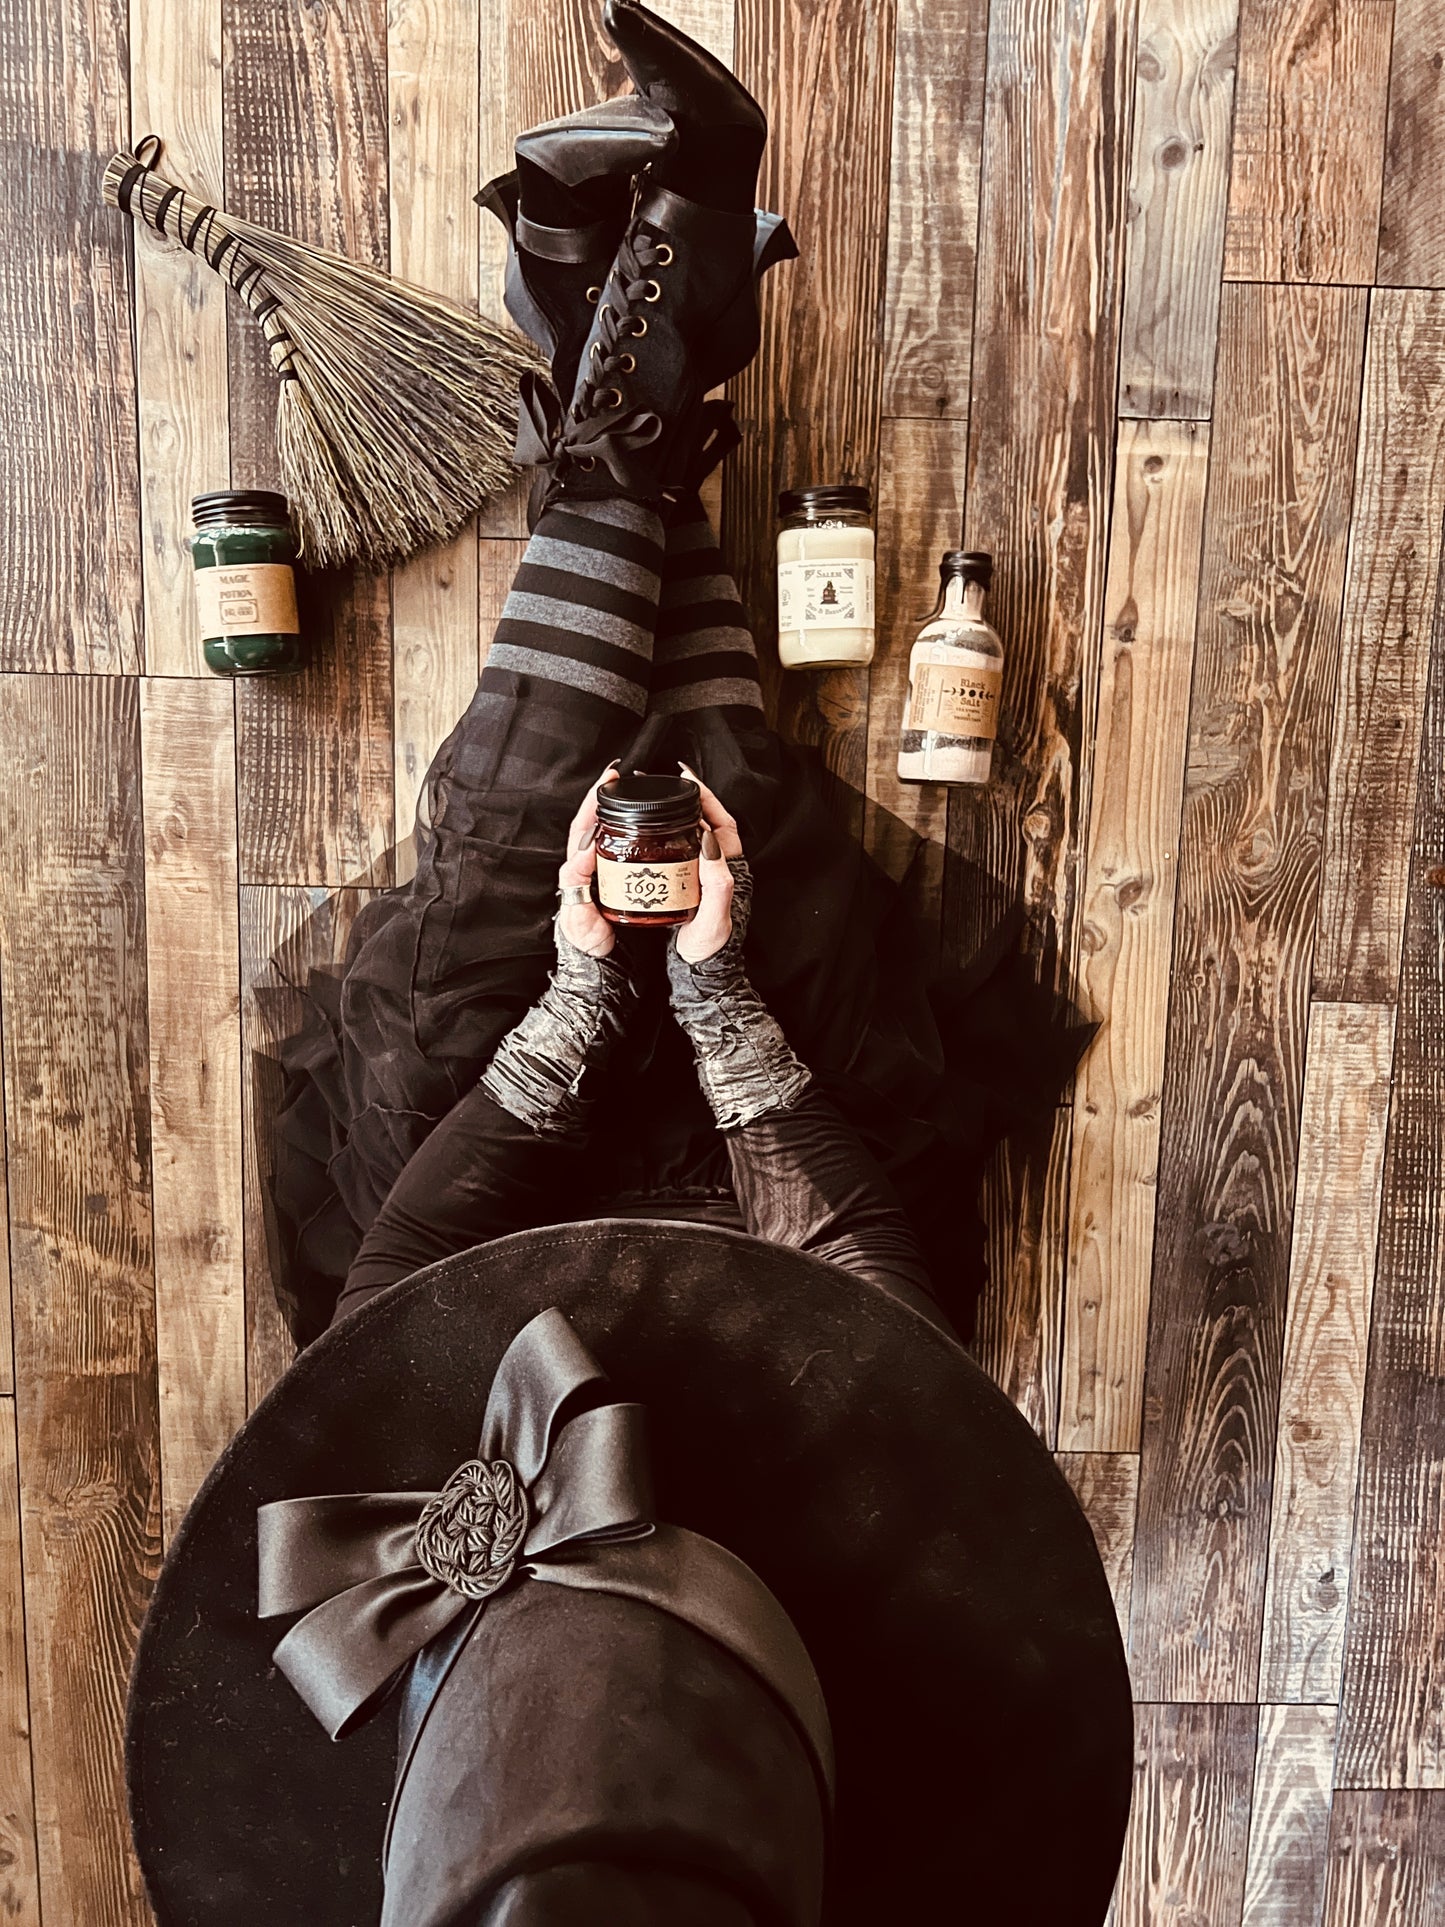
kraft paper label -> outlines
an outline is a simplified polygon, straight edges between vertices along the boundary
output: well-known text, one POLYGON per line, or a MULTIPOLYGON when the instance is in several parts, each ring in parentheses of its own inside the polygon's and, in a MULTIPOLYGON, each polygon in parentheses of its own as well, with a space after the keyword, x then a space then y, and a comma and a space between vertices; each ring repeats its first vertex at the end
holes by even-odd
POLYGON ((846 629, 871 630, 874 626, 874 562, 870 559, 833 559, 817 562, 783 562, 778 565, 778 626, 781 631, 805 631, 817 629, 846 629))
POLYGON ((201 638, 205 640, 260 634, 300 635, 294 575, 289 563, 259 563, 198 569, 195 576, 201 638))
POLYGON ((996 738, 1002 675, 1001 667, 968 667, 927 661, 916 668, 908 724, 909 729, 937 732, 951 736, 992 741, 996 738))
POLYGON ((598 897, 606 907, 622 912, 673 912, 696 908, 701 900, 699 870, 696 860, 664 863, 623 862, 599 856, 597 860, 598 897))

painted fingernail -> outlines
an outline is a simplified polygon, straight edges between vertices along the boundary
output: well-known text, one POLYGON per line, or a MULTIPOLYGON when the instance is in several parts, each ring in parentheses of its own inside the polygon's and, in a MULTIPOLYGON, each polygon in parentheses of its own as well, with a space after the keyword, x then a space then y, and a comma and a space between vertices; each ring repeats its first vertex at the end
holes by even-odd
POLYGON ((711 828, 704 829, 702 840, 702 855, 711 861, 719 858, 721 854, 719 840, 711 828))

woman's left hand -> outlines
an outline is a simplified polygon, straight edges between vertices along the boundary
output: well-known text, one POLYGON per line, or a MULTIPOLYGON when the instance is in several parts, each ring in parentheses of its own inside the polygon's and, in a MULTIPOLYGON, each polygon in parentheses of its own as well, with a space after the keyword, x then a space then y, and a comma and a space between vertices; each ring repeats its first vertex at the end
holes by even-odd
POLYGON ((676 930, 674 941, 678 953, 688 964, 699 964, 716 955, 732 936, 734 879, 728 860, 740 858, 743 853, 737 823, 715 794, 689 766, 680 763, 683 773, 698 786, 705 827, 700 862, 701 903, 694 919, 676 930))
POLYGON ((562 935, 578 950, 599 960, 610 954, 615 942, 614 928, 602 914, 590 892, 596 866, 597 793, 604 786, 617 780, 618 768, 610 764, 596 784, 589 787, 568 831, 567 856, 558 874, 559 891, 574 886, 587 888, 587 900, 562 904, 558 921, 562 935))

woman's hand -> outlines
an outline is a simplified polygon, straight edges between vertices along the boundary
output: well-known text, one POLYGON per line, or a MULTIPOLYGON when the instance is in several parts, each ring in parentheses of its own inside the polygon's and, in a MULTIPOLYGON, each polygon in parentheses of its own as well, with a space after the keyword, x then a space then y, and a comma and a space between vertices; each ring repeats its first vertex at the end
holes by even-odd
POLYGON ((674 940, 678 954, 689 964, 698 964, 712 957, 726 945, 732 933, 733 875, 727 859, 742 856, 742 846, 736 822, 713 792, 689 766, 680 763, 681 771, 699 787, 704 828, 700 865, 701 902, 695 919, 677 929, 674 940))
POLYGON ((589 895, 596 868, 597 791, 618 779, 618 766, 610 763, 594 786, 590 786, 570 826, 567 841, 567 856, 558 874, 559 891, 576 885, 588 888, 588 901, 562 904, 558 921, 562 935, 577 949, 598 960, 610 954, 615 942, 615 931, 589 895))

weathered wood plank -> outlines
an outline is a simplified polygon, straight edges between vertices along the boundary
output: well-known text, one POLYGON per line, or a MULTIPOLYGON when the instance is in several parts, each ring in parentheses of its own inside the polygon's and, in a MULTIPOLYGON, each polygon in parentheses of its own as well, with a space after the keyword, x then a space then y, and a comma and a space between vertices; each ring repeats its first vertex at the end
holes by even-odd
POLYGON ((986 0, 897 0, 881 412, 886 417, 968 418, 988 8, 986 0))
POLYGON ((0 391, 0 443, 5 449, 8 559, 0 594, 0 668, 134 672, 140 660, 140 566, 127 223, 99 204, 96 158, 127 141, 125 0, 98 0, 98 4, 7 10, 0 25, 0 132, 24 198, 23 217, 14 221, 0 260, 0 302, 12 373, 0 391))
POLYGON ((299 585, 302 627, 310 643, 310 659, 300 674, 251 681, 237 688, 238 801, 242 879, 249 883, 324 885, 361 879, 382 883, 390 881, 394 830, 390 603, 388 582, 358 570, 347 575, 310 576, 299 585))
MULTIPOLYGON (((480 21, 479 0, 394 0, 387 11, 387 78, 390 120, 390 256, 395 273, 471 306, 478 299, 478 216, 472 197, 480 183, 478 69, 480 21)), ((477 617, 477 536, 471 526, 446 545, 428 551, 392 573, 396 881, 405 881, 414 871, 412 832, 418 788, 433 755, 474 693, 477 617)))
POLYGON ((1067 1226, 1067 1193, 1072 1111, 1063 1105, 1034 1127, 1017 1131, 991 1160, 982 1189, 982 1208, 986 1223, 988 1284, 980 1300, 973 1350, 979 1363, 1012 1400, 1051 1449, 1056 1444, 1067 1226))
POLYGON ((1328 723, 1339 661, 1339 623, 1364 325, 1364 297, 1355 291, 1231 286, 1222 300, 1220 377, 1209 490, 1176 915, 1160 1157, 1155 1272, 1169 1287, 1151 1298, 1133 1615, 1137 1686, 1146 1697, 1252 1698, 1257 1673, 1309 976, 1324 826, 1328 723))
POLYGON ((0 445, 5 458, 6 565, 0 576, 0 668, 132 672, 140 667, 140 565, 136 430, 126 220, 101 204, 97 181, 104 158, 127 143, 127 0, 57 0, 56 4, 7 6, 0 14, 0 132, 15 209, 0 256, 0 314, 12 373, 0 386, 0 445))
POLYGON ((245 1416, 244 1232, 242 1208, 241 1083, 233 692, 225 682, 148 678, 141 686, 152 1155, 162 1475, 166 1536, 171 1536, 209 1468, 245 1416))
POLYGON ((1445 1591, 1441 1570, 1445 1533, 1445 886, 1445 597, 1437 598, 1429 693, 1424 726, 1397 1022, 1394 1072, 1366 1393, 1337 1783, 1346 1786, 1445 1787, 1445 1591))
POLYGON ((758 191, 759 203, 787 214, 803 257, 774 271, 763 286, 762 353, 733 386, 744 441, 724 481, 727 540, 748 612, 758 628, 763 677, 784 734, 813 751, 832 779, 840 817, 860 832, 867 771, 867 675, 857 670, 781 672, 769 644, 775 634, 774 529, 777 490, 813 482, 875 482, 882 369, 881 315, 885 276, 894 7, 885 0, 738 0, 736 71, 763 103, 772 126, 758 191))
POLYGON ((1125 416, 1207 419, 1211 410, 1232 127, 1238 0, 1140 0, 1126 270, 1120 336, 1119 410, 1125 416))
POLYGON ((395 694, 395 881, 406 882, 416 869, 413 833, 419 790, 435 752, 469 704, 476 687, 476 640, 479 616, 478 537, 472 527, 446 545, 426 552, 393 574, 393 635, 395 694))
POLYGON ((1386 111, 1390 81, 1392 0, 1240 0, 1239 60, 1224 272, 1228 280, 1370 284, 1375 276, 1386 111))
POLYGON ((960 425, 951 421, 884 421, 880 442, 877 593, 878 649, 870 672, 867 795, 864 842, 872 857, 895 879, 906 882, 909 902, 930 931, 937 928, 941 911, 947 832, 948 788, 943 785, 900 782, 897 773, 898 744, 908 685, 908 660, 912 642, 936 595, 938 559, 961 541, 966 440, 960 425))
POLYGON ((115 1927, 149 1920, 129 1845, 121 1756, 125 1685, 141 1615, 157 1566, 161 1542, 148 1102, 144 905, 137 683, 124 678, 15 675, 0 682, 0 903, 0 937, 25 1603, 39 1864, 50 1919, 115 1927))
POLYGON ((1390 1085, 1395 1012, 1388 1006, 1315 1005, 1310 1015, 1297 1173, 1284 1359, 1282 1369, 1259 1692, 1272 1701, 1338 1701, 1349 1583, 1357 1469, 1390 1085))
POLYGON ((1120 422, 1082 912, 1080 1000, 1104 1025, 1081 1062, 1074 1093, 1060 1444, 1078 1452, 1126 1452, 1138 1448, 1153 1249, 1169 974, 1209 446, 1208 433, 1191 423, 1120 422))
POLYGON ((1329 1839, 1328 1884, 1322 1927, 1434 1927, 1445 1915, 1445 1792, 1415 1789, 1398 1791, 1336 1791, 1329 1839))
MULTIPOLYGON (((222 282, 200 258, 162 241, 140 223, 135 224, 136 335, 146 666, 149 675, 205 675, 194 605, 193 570, 188 549, 191 497, 229 484, 226 290, 222 282)), ((220 201, 225 187, 222 139, 222 0, 195 0, 180 9, 170 0, 132 0, 131 115, 138 136, 155 131, 165 140, 165 172, 204 200, 220 201)))
POLYGON ((41 1927, 35 1826, 33 1771, 26 1664, 19 1483, 14 1401, 7 1397, 0 1401, 0 1916, 15 1927, 41 1927))
POLYGON ((1123 1636, 1127 1641, 1132 1583, 1132 1559, 1137 1497, 1138 1461, 1136 1454, 1061 1450, 1055 1456, 1091 1525, 1111 1589, 1123 1636))
MULTIPOLYGON (((11 1396, 14 1391, 14 1362, 11 1273, 8 1235, 0 1235, 0 1396, 11 1396)), ((0 1233, 8 1232, 9 1213, 3 1077, 0 1077, 0 1233)), ((0 1065, 3 1065, 3 983, 0 983, 0 1065)))
POLYGON ((266 1194, 274 1159, 274 1121, 282 1100, 284 1079, 275 1048, 300 1028, 309 971, 340 966, 355 917, 372 892, 350 888, 340 890, 243 887, 240 893, 240 922, 243 1034, 244 1203, 246 1227, 247 1403, 253 1410, 293 1361, 294 1345, 279 1303, 275 1252, 267 1220, 266 1194))
POLYGON ((1324 1892, 1330 1816, 1332 1771, 1337 1709, 1332 1705, 1264 1706, 1260 1707, 1242 1927, 1319 1927, 1324 1892))
POLYGON ((1394 1001, 1398 979, 1415 782, 1445 506, 1445 293, 1389 290, 1371 296, 1349 563, 1342 616, 1344 644, 1334 715, 1328 829, 1314 971, 1316 997, 1337 1001, 1394 1001))
MULTIPOLYGON (((949 803, 950 871, 945 885, 944 942, 949 954, 975 953, 1005 905, 1023 898, 1045 975, 1073 979, 1076 937, 1074 897, 1079 823, 1089 815, 1084 720, 1092 714, 1102 614, 1112 468, 1118 313, 1133 67, 1132 14, 1102 0, 999 0, 990 11, 965 543, 997 557, 992 613, 1006 646, 1003 717, 993 783, 984 791, 953 790, 949 803)), ((1007 1178, 988 1188, 992 1285, 981 1309, 979 1355, 1051 1440, 1057 1420, 1068 1150, 1067 1115, 1028 1153, 1016 1144, 1007 1178)))
POLYGON ((1134 1799, 1114 1907, 1115 1927, 1239 1927, 1245 1878, 1256 1721, 1254 1706, 1138 1704, 1135 1709, 1136 1745, 1134 1799))
POLYGON ((1439 189, 1445 170, 1445 19, 1436 0, 1395 0, 1389 103, 1385 143, 1377 281, 1388 286, 1445 286, 1445 200, 1439 189))
MULTIPOLYGON (((388 878, 394 828, 390 611, 387 581, 358 572, 309 578, 302 592, 302 619, 312 658, 301 676, 248 682, 238 689, 238 789, 242 878, 256 883, 313 884, 388 878)), ((373 265, 388 266, 388 158, 385 0, 355 0, 298 8, 283 0, 224 0, 227 185, 230 203, 247 216, 373 265)), ((256 326, 232 305, 230 423, 234 478, 240 486, 277 486, 273 432, 276 386, 256 326)))
POLYGON ((477 653, 478 676, 485 665, 496 626, 500 619, 506 599, 525 550, 524 541, 487 537, 479 543, 478 576, 478 620, 477 653))
MULTIPOLYGON (((1079 748, 1093 700, 1102 614, 1112 469, 1118 311, 1133 74, 1132 13, 1100 0, 998 0, 991 9, 970 434, 967 546, 991 551, 998 561, 993 601, 1006 652, 1001 743, 992 786, 978 793, 956 788, 950 800, 950 844, 1023 901, 1040 927, 1055 925, 1061 954, 1072 965, 1074 937, 1073 883, 1079 824, 1089 807, 1079 748)), ((996 916, 996 905, 962 892, 949 911, 952 942, 967 954, 996 916)))

